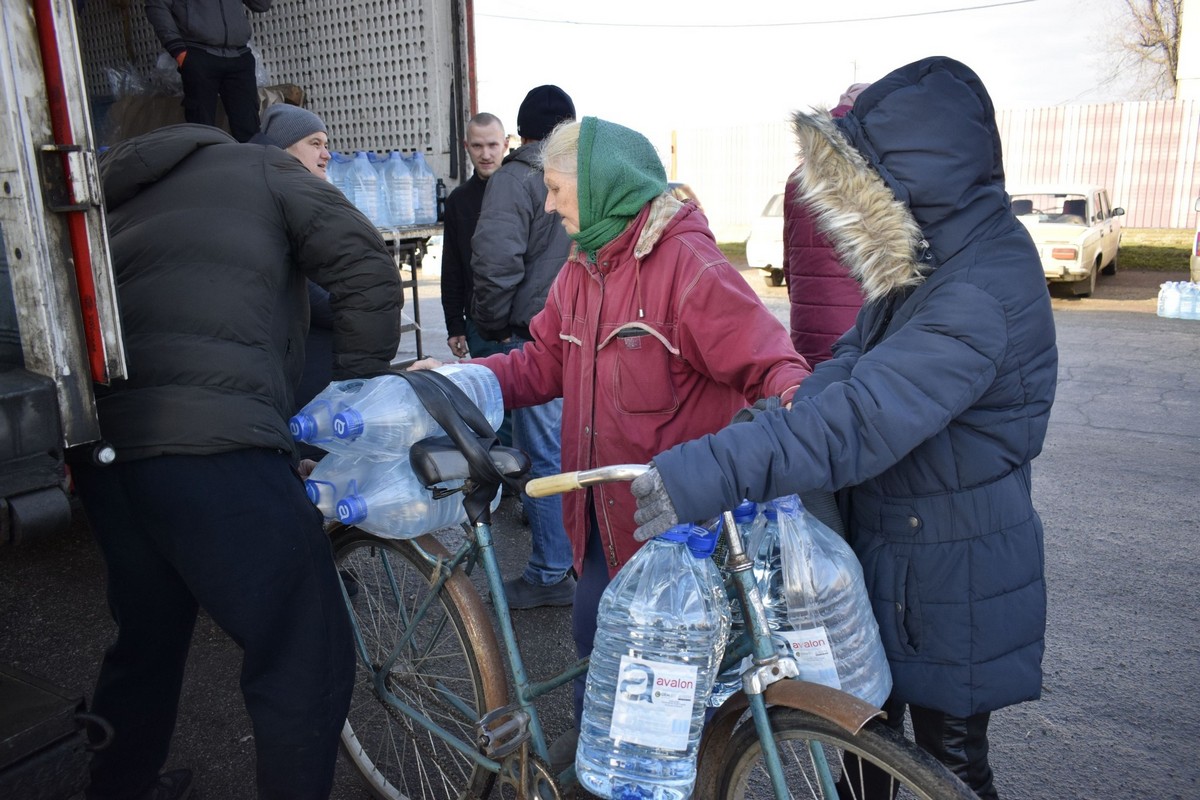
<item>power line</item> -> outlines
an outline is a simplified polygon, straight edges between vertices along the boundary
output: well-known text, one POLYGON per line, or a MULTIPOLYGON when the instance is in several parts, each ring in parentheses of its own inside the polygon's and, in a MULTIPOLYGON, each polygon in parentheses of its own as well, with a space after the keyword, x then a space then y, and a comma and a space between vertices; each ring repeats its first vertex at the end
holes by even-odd
POLYGON ((967 12, 1032 3, 1038 0, 1010 0, 1006 1, 958 8, 867 17, 791 22, 696 24, 660 23, 599 22, 572 20, 563 20, 478 13, 475 16, 504 20, 551 24, 598 27, 633 28, 708 29, 801 27, 881 21, 967 12))

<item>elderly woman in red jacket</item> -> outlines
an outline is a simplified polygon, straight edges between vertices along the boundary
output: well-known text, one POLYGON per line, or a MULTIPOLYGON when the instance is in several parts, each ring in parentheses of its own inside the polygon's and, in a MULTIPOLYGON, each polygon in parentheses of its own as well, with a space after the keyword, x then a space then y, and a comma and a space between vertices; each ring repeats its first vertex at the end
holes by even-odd
MULTIPOLYGON (((575 245, 552 286, 544 308, 531 322, 532 343, 521 350, 478 360, 497 374, 507 408, 535 405, 562 396, 562 470, 573 471, 620 463, 646 463, 662 449, 723 428, 738 410, 764 397, 779 396, 785 404, 811 370, 792 347, 786 331, 719 250, 702 211, 669 195, 663 165, 651 143, 637 131, 587 116, 581 121, 560 124, 549 136, 542 153, 548 212, 556 212, 575 245)), ((610 578, 643 544, 633 539, 635 501, 625 484, 608 484, 563 497, 563 512, 579 579, 573 614, 573 633, 581 656, 591 653, 598 601, 610 578)), ((555 751, 573 758, 573 743, 556 743, 555 751)), ((576 717, 581 713, 583 680, 576 684, 576 717)))

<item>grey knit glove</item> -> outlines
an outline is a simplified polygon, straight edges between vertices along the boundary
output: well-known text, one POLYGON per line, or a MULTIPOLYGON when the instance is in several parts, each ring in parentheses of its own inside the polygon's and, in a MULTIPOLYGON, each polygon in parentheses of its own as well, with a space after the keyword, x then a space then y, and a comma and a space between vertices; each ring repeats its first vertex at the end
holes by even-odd
POLYGON ((634 479, 630 485, 630 489, 637 502, 638 507, 633 519, 639 526, 633 534, 635 540, 643 542, 663 533, 679 523, 678 515, 667 492, 657 469, 652 466, 648 471, 634 479))

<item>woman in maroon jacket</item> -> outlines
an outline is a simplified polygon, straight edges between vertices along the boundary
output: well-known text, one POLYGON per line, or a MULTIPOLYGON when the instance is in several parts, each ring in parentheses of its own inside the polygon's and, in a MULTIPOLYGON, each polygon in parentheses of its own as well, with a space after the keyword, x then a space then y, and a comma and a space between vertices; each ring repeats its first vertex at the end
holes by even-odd
MULTIPOLYGON (((832 344, 852 327, 863 299, 859 284, 842 264, 832 245, 818 229, 810 210, 799 201, 797 182, 802 165, 789 177, 785 190, 783 239, 784 243, 783 267, 787 282, 790 305, 790 333, 794 347, 813 366, 830 358, 832 344)), ((870 84, 862 83, 850 86, 830 113, 835 118, 843 116, 849 111, 858 94, 870 84)))

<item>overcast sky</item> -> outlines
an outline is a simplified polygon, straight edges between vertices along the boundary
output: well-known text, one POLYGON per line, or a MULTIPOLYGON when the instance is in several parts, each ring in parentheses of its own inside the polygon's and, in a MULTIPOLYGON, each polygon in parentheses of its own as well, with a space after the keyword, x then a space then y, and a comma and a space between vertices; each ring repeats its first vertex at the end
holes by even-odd
POLYGON ((1111 32, 1120 19, 1121 0, 855 0, 839 3, 775 0, 474 0, 479 109, 497 113, 512 133, 518 108, 528 88, 555 82, 572 96, 579 114, 604 117, 650 134, 672 129, 786 120, 792 110, 813 105, 831 106, 849 83, 875 80, 893 69, 928 55, 946 55, 962 61, 979 73, 999 109, 1128 100, 1128 88, 1111 82, 1111 32))

